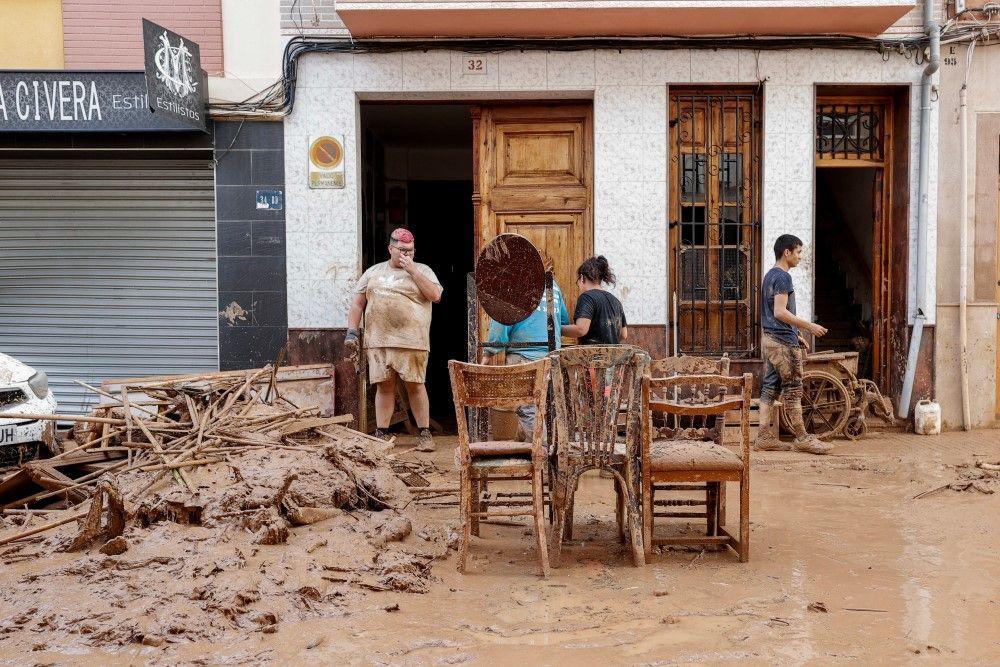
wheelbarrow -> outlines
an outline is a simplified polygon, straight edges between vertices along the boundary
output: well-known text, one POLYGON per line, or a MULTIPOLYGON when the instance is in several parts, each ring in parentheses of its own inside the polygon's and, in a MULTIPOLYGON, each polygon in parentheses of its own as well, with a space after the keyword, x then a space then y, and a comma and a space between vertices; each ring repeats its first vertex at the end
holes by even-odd
MULTIPOLYGON (((873 381, 857 377, 858 367, 858 352, 827 352, 808 354, 803 361, 803 393, 802 398, 803 420, 806 430, 822 439, 832 439, 842 435, 852 440, 859 440, 868 430, 866 418, 870 410, 878 418, 890 423, 895 421, 893 405, 873 381)), ((784 429, 791 431, 786 412, 781 410, 781 419, 784 429)))

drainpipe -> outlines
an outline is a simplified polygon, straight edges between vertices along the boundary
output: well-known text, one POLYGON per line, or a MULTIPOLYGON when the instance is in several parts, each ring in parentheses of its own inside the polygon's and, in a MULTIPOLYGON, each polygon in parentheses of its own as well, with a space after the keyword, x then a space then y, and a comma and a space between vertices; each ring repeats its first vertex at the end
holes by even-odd
POLYGON ((926 321, 926 285, 928 206, 929 198, 930 125, 932 80, 940 65, 940 31, 934 16, 935 2, 924 1, 924 27, 929 39, 930 56, 921 77, 921 101, 919 134, 917 244, 917 255, 914 275, 917 281, 916 290, 916 311, 907 359, 899 405, 899 416, 908 417, 923 328, 926 321))
POLYGON ((968 47, 964 80, 959 93, 960 154, 959 158, 960 168, 960 252, 959 297, 960 353, 960 375, 963 427, 967 431, 971 429, 971 422, 969 390, 968 325, 967 317, 968 293, 968 182, 969 175, 968 160, 968 137, 967 92, 969 73, 977 40, 973 38, 968 47))

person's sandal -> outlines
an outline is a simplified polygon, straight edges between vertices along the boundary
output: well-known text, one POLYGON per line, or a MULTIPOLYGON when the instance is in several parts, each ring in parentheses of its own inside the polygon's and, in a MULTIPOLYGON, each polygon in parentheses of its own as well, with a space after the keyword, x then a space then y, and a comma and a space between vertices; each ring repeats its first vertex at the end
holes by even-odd
POLYGON ((417 444, 414 451, 423 452, 431 452, 435 451, 435 444, 429 429, 421 429, 417 438, 417 444))

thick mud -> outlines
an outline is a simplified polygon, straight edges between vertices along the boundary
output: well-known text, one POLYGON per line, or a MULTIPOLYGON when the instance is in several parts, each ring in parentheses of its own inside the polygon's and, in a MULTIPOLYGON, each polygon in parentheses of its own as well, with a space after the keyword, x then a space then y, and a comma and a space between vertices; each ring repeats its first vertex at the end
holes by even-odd
MULTIPOLYGON (((231 529, 225 538, 204 539, 209 527, 159 521, 140 539, 126 531, 127 551, 118 555, 59 553, 0 566, 5 590, 0 606, 0 659, 9 664, 520 664, 998 664, 1000 657, 1000 561, 997 557, 1000 494, 948 488, 916 499, 922 493, 966 478, 971 463, 1000 460, 1000 431, 936 436, 873 435, 858 443, 838 442, 828 458, 779 451, 753 456, 750 563, 740 564, 732 552, 678 550, 657 554, 646 568, 633 568, 626 548, 616 541, 611 480, 585 475, 578 497, 574 540, 564 551, 563 564, 548 580, 540 579, 530 526, 483 525, 481 539, 473 538, 468 575, 455 572, 454 542, 458 508, 408 504, 405 522, 395 510, 356 509, 305 526, 290 526, 286 545, 253 544, 254 531, 231 529), (391 575, 420 578, 423 594, 397 591, 391 575), (137 629, 151 637, 146 643, 121 640, 137 629)), ((434 486, 455 483, 450 442, 439 437, 439 451, 431 456, 442 473, 426 475, 434 486)), ((730 525, 737 524, 734 486, 728 508, 730 525)), ((985 487, 1000 492, 1000 482, 982 478, 985 487)))

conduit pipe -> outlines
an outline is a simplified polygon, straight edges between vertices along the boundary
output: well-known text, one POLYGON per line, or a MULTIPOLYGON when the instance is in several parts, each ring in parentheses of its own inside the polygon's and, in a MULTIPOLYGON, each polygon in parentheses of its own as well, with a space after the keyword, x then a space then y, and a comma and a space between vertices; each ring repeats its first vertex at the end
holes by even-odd
POLYGON ((899 405, 900 417, 908 417, 923 328, 927 317, 926 291, 927 235, 929 199, 930 127, 931 113, 931 97, 933 77, 940 67, 940 31, 934 16, 935 2, 924 2, 923 18, 925 31, 929 38, 929 58, 921 77, 918 178, 917 254, 914 275, 916 282, 916 308, 899 405))
POLYGON ((960 205, 959 209, 960 223, 959 315, 960 341, 960 376, 963 429, 967 431, 971 429, 969 386, 968 331, 968 212, 968 181, 969 177, 968 158, 968 132, 967 93, 969 74, 972 64, 973 55, 977 42, 975 38, 968 45, 964 79, 959 94, 960 153, 959 159, 960 169, 960 205))

